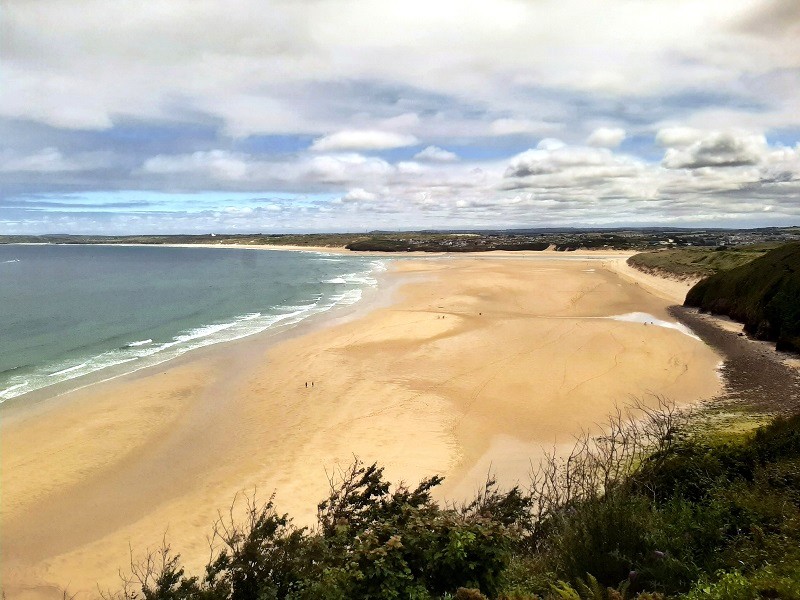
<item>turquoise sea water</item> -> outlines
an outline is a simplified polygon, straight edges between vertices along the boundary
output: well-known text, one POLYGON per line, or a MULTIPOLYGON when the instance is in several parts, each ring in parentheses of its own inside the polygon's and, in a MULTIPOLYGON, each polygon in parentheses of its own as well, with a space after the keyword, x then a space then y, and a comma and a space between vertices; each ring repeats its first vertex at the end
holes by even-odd
POLYGON ((109 369, 131 371, 173 358, 191 349, 238 338, 265 330, 291 327, 313 315, 359 301, 364 288, 376 285, 375 275, 386 267, 384 260, 317 253, 244 249, 47 245, 38 246, 0 245, 0 401, 109 369))

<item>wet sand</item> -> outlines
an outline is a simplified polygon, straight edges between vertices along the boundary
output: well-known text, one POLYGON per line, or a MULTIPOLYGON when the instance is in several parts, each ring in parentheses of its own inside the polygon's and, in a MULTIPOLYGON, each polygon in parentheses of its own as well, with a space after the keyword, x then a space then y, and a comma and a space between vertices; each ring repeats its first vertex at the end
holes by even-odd
POLYGON ((265 498, 276 489, 276 506, 306 525, 313 522, 316 506, 327 490, 327 471, 351 463, 353 455, 385 465, 389 479, 413 481, 436 473, 447 477, 438 497, 458 500, 472 494, 491 467, 505 485, 523 479, 544 448, 569 442, 573 435, 604 420, 614 406, 656 392, 682 403, 713 397, 719 390, 718 354, 698 340, 673 329, 607 318, 631 312, 647 312, 657 319, 672 320, 667 309, 680 298, 682 287, 664 288, 623 264, 627 255, 609 254, 599 260, 534 252, 523 258, 518 255, 451 256, 397 261, 387 279, 402 285, 388 304, 385 297, 367 313, 279 342, 258 336, 192 353, 181 359, 28 406, 22 403, 2 408, 2 584, 9 598, 61 598, 60 586, 86 597, 96 595, 96 586, 117 587, 117 570, 127 565, 131 547, 135 555, 160 542, 164 534, 195 573, 208 557, 207 535, 219 509, 227 507, 236 492, 257 487, 265 498))
POLYGON ((743 332, 743 325, 724 317, 699 313, 697 309, 677 306, 670 309, 671 314, 694 331, 724 358, 722 372, 726 386, 714 400, 715 408, 733 412, 755 412, 770 415, 793 415, 800 412, 800 367, 797 354, 776 351, 774 342, 759 341, 747 337, 743 332))

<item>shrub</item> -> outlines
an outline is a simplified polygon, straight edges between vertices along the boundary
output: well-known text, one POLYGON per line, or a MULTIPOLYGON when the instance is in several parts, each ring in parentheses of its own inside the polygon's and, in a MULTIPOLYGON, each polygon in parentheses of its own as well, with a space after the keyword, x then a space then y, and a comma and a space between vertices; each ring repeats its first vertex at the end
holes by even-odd
POLYGON ((374 465, 367 467, 358 462, 341 475, 341 483, 332 487, 331 496, 319 506, 320 529, 326 545, 340 567, 354 571, 347 592, 358 598, 423 597, 423 592, 438 595, 461 588, 476 588, 491 595, 496 593, 498 580, 509 559, 509 542, 505 525, 486 513, 489 508, 500 510, 515 502, 516 491, 503 495, 486 491, 463 510, 442 509, 431 499, 430 490, 442 481, 437 477, 425 480, 414 490, 401 485, 392 493, 382 477, 382 470, 374 465))
POLYGON ((662 600, 660 595, 729 600, 769 597, 800 598, 800 417, 778 419, 739 444, 712 445, 687 436, 680 427, 681 417, 667 411, 647 413, 632 426, 620 412, 612 419, 606 436, 594 439, 584 436, 567 458, 550 457, 534 475, 530 494, 518 488, 502 492, 491 477, 473 500, 459 506, 441 506, 432 500, 432 491, 442 480, 435 476, 414 486, 388 484, 380 467, 358 462, 332 477, 329 496, 319 504, 316 528, 296 528, 289 517, 276 511, 271 498, 263 504, 252 497, 240 497, 216 523, 213 536, 215 551, 203 577, 189 576, 166 544, 136 565, 117 597, 129 600, 295 600, 496 598, 500 600, 626 600, 662 600))
POLYGON ((745 577, 740 573, 735 571, 728 573, 723 573, 717 582, 713 583, 709 583, 701 581, 685 596, 685 600, 758 600, 759 596, 758 592, 755 586, 745 577))
POLYGON ((393 489, 383 478, 383 469, 357 461, 331 482, 330 496, 318 506, 318 529, 296 528, 288 517, 275 512, 272 499, 262 504, 251 497, 235 500, 227 515, 219 517, 214 529, 215 552, 202 579, 186 576, 177 556, 170 553, 168 546, 132 567, 133 574, 117 597, 133 600, 182 600, 192 598, 207 600, 234 600, 305 599, 342 600, 347 598, 427 600, 463 589, 496 596, 500 578, 510 558, 510 538, 507 522, 526 502, 518 489, 502 494, 491 480, 476 500, 460 508, 442 508, 431 498, 431 490, 442 481, 439 477, 428 478, 413 488, 401 484, 393 489))
POLYGON ((553 532, 547 553, 551 558, 551 568, 571 582, 590 573, 604 586, 615 586, 628 577, 645 554, 652 550, 647 542, 653 516, 647 500, 619 492, 615 492, 598 499, 590 500, 561 515, 553 532))

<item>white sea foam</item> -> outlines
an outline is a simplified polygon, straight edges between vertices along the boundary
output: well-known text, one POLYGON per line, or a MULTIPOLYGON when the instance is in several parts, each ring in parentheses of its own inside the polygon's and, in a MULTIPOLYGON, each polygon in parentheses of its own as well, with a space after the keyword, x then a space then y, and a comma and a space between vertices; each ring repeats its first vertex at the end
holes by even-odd
POLYGON ((0 391, 0 400, 8 399, 25 392, 29 390, 23 388, 27 388, 29 385, 29 381, 26 380, 22 382, 11 386, 7 388, 0 391))
POLYGON ((307 311, 311 310, 317 306, 317 302, 321 297, 321 296, 313 303, 302 305, 287 305, 275 307, 276 310, 280 310, 289 312, 293 313, 307 311))
POLYGON ((3 264, 19 263, 21 261, 18 259, 13 259, 11 260, 7 260, 3 261, 3 264))
MULTIPOLYGON (((364 264, 364 269, 332 278, 326 282, 336 286, 332 292, 310 294, 308 302, 273 306, 268 311, 246 313, 223 322, 213 323, 181 332, 167 340, 142 339, 132 342, 123 347, 98 354, 75 359, 70 363, 52 364, 41 367, 32 372, 23 373, 5 382, 7 388, 0 390, 0 402, 41 388, 89 375, 108 368, 132 363, 135 368, 122 371, 110 371, 111 375, 152 366, 181 355, 188 351, 221 342, 231 341, 271 329, 291 327, 314 315, 326 312, 338 307, 354 305, 362 298, 363 289, 378 284, 374 274, 387 269, 386 260, 377 260, 364 264)), ((337 258, 330 261, 342 261, 337 258)))
POLYGON ((238 320, 235 321, 209 325, 204 326, 193 329, 185 334, 179 335, 174 338, 174 342, 179 343, 183 343, 211 336, 215 334, 231 328, 235 326, 238 320))
POLYGON ((662 327, 676 330, 695 339, 701 340, 691 329, 680 323, 667 321, 659 319, 649 313, 637 312, 632 312, 624 314, 612 316, 607 318, 619 321, 627 322, 640 323, 647 325, 662 327))
POLYGON ((362 297, 363 293, 361 289, 357 288, 356 289, 348 290, 341 294, 337 295, 333 297, 334 302, 333 305, 350 305, 354 304, 359 301, 362 297))
POLYGON ((68 367, 49 374, 50 377, 56 377, 82 369, 88 366, 88 361, 80 364, 68 367))

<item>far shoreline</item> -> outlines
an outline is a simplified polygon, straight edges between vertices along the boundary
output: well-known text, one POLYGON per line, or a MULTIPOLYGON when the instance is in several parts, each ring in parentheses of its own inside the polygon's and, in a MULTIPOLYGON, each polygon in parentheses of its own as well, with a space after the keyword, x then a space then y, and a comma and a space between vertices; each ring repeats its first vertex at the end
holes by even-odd
POLYGON ((376 251, 350 250, 343 246, 321 246, 257 244, 171 243, 116 243, 102 242, 76 243, 54 242, 12 242, 1 246, 90 246, 113 247, 161 247, 186 248, 231 249, 272 250, 332 254, 340 254, 353 256, 408 257, 457 257, 461 256, 468 257, 493 256, 527 257, 547 255, 558 256, 606 256, 613 257, 634 255, 645 250, 625 250, 585 248, 559 251, 552 248, 541 250, 492 250, 463 252, 459 251, 376 251))

